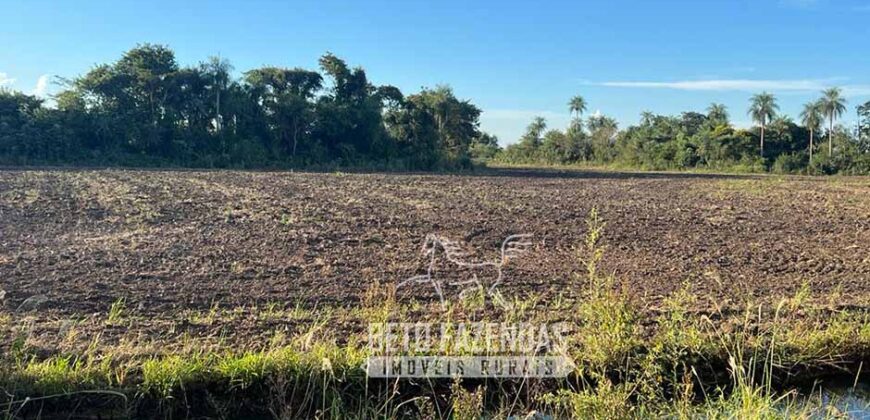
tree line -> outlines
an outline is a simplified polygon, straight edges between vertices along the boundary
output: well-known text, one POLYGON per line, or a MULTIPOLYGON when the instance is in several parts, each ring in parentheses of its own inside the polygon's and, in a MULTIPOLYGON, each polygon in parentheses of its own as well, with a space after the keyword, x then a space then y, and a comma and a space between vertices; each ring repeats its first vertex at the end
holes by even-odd
POLYGON ((512 164, 580 164, 661 170, 701 168, 728 171, 829 174, 870 174, 870 101, 856 108, 859 118, 858 130, 852 131, 835 124, 848 109, 840 89, 832 88, 824 91, 819 99, 805 105, 798 122, 780 113, 776 97, 766 92, 751 96, 747 113, 757 125, 754 129, 739 129, 731 124, 727 107, 713 102, 704 112, 684 112, 678 116, 659 115, 648 112, 642 113, 639 123, 620 130, 616 120, 601 114, 582 118, 588 106, 582 96, 575 96, 567 104, 573 118, 565 130, 548 129, 546 121, 540 117, 534 118, 519 141, 501 150, 490 150, 488 156, 496 162, 512 164), (827 144, 821 145, 818 140, 822 134, 827 144))
POLYGON ((848 108, 840 88, 827 89, 818 100, 805 105, 798 122, 779 112, 776 96, 765 92, 751 97, 747 113, 757 125, 752 130, 733 127, 726 106, 713 103, 703 112, 688 111, 674 117, 644 112, 638 123, 621 130, 615 119, 602 115, 584 116, 588 103, 579 95, 567 102, 572 119, 565 129, 550 129, 543 118, 535 118, 518 142, 502 149, 496 138, 480 130, 481 110, 469 101, 458 98, 448 86, 436 86, 406 96, 395 86, 371 84, 365 71, 328 52, 319 59, 319 70, 267 66, 246 71, 236 78, 230 62, 215 56, 195 66, 180 67, 171 48, 144 43, 124 53, 116 62, 97 66, 79 77, 57 80, 62 88, 49 105, 43 98, 0 89, 0 165, 96 165, 266 168, 270 167, 361 167, 391 169, 446 169, 470 167, 475 161, 515 164, 578 164, 650 169, 681 169, 704 168, 729 171, 773 171, 785 173, 870 174, 870 102, 858 106, 859 128, 854 132, 836 124, 848 108))
POLYGON ((143 44, 126 52, 117 62, 97 66, 80 77, 59 80, 64 90, 54 96, 54 106, 47 106, 42 98, 8 90, 0 91, 0 164, 15 165, 76 164, 151 166, 225 167, 364 166, 409 169, 431 169, 469 166, 472 145, 495 141, 479 130, 480 109, 467 100, 458 99, 447 85, 405 95, 395 86, 372 84, 361 67, 352 68, 343 60, 328 52, 319 59, 319 71, 268 66, 243 72, 241 78, 234 78, 231 63, 215 56, 191 68, 178 65, 173 51, 164 45, 143 44))

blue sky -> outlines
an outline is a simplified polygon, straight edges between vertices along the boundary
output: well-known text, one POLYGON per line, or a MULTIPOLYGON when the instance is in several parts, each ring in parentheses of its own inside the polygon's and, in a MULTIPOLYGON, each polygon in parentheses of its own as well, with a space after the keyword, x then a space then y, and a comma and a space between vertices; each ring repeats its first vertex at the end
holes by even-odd
POLYGON ((362 65, 375 83, 394 84, 407 93, 442 83, 451 85, 459 97, 470 99, 484 110, 482 126, 506 143, 514 142, 534 115, 544 116, 553 127, 562 128, 568 123, 567 100, 573 95, 582 94, 589 104, 589 113, 599 112, 615 117, 622 126, 636 122, 644 109, 665 114, 704 109, 712 101, 726 103, 736 125, 747 126, 746 105, 751 94, 765 89, 778 95, 782 111, 796 118, 802 104, 816 97, 822 88, 833 85, 844 87, 851 107, 845 123, 854 123, 854 105, 870 100, 870 0, 577 1, 555 2, 389 1, 240 1, 236 2, 162 1, 82 1, 72 2, 3 0, 0 4, 0 85, 46 96, 57 90, 49 81, 53 75, 74 76, 85 72, 95 64, 113 61, 136 43, 149 42, 171 45, 181 64, 194 64, 213 54, 229 58, 238 71, 265 65, 316 67, 318 56, 330 50, 353 65, 362 65))

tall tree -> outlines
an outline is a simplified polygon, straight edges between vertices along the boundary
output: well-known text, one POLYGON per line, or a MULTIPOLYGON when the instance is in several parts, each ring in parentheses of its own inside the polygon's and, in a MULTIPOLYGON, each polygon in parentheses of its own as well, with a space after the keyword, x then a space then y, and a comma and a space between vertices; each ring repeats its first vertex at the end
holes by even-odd
POLYGON ((440 85, 433 89, 424 89, 418 94, 409 96, 410 99, 427 109, 434 119, 442 147, 453 154, 458 156, 460 151, 467 150, 473 139, 479 136, 479 119, 481 110, 466 100, 461 100, 456 97, 450 87, 445 85, 440 85))
POLYGON ((866 136, 870 136, 870 101, 869 101, 857 107, 858 119, 858 135, 860 141, 866 136))
POLYGON ((823 91, 823 95, 821 102, 823 110, 829 121, 829 130, 828 134, 829 140, 829 157, 832 156, 832 143, 834 124, 836 119, 843 115, 846 110, 846 100, 842 96, 841 88, 833 87, 823 91))
POLYGON ((775 96, 766 92, 763 92, 759 94, 753 95, 750 101, 750 107, 748 113, 753 120, 760 125, 760 154, 764 158, 764 147, 765 129, 767 122, 774 118, 779 108, 775 96))
POLYGON ((810 131, 809 148, 809 156, 810 162, 812 162, 814 147, 814 134, 819 128, 823 120, 822 111, 822 104, 818 101, 806 103, 800 115, 803 125, 810 131))
POLYGON ((322 78, 319 73, 298 68, 290 69, 271 67, 265 67, 245 72, 245 80, 257 102, 263 107, 266 114, 271 123, 271 127, 277 134, 277 144, 285 147, 292 156, 296 155, 301 136, 306 133, 313 121, 312 103, 310 101, 322 85, 322 78))
POLYGON ((575 117, 579 119, 586 110, 587 106, 585 99, 582 96, 578 95, 573 97, 572 97, 568 104, 569 106, 569 111, 577 116, 575 117))
POLYGON ((155 153, 159 155, 169 156, 172 143, 172 130, 178 122, 178 106, 185 96, 179 92, 179 68, 172 50, 163 45, 141 44, 126 52, 117 63, 99 65, 73 82, 74 87, 97 117, 98 136, 138 153, 155 153))
POLYGON ((529 147, 529 149, 534 150, 538 148, 542 143, 542 138, 547 126, 546 120, 543 117, 537 116, 533 120, 526 128, 526 132, 521 139, 521 143, 529 147))
POLYGON ((656 117, 656 116, 653 112, 649 111, 642 111, 641 114, 641 118, 640 125, 645 126, 650 126, 654 124, 656 117))
POLYGON ((704 128, 709 125, 709 116, 696 112, 689 112, 682 112, 680 119, 680 125, 687 135, 692 136, 696 134, 704 128))
POLYGON ((869 101, 857 107, 858 119, 858 128, 857 139, 858 149, 864 153, 870 153, 870 101, 869 101))
POLYGON ((214 102, 213 115, 213 121, 215 132, 222 132, 224 118, 221 112, 221 94, 226 91, 230 82, 230 77, 233 67, 228 60, 219 57, 211 56, 206 63, 200 63, 200 70, 205 77, 209 79, 210 84, 208 88, 212 94, 214 102))
POLYGON ((330 82, 326 94, 317 98, 317 129, 315 135, 330 153, 337 155, 340 159, 349 161, 369 158, 376 155, 383 155, 391 144, 383 120, 383 99, 378 93, 378 88, 369 82, 365 70, 360 67, 350 68, 345 61, 330 53, 327 53, 319 59, 320 68, 330 82))
POLYGON ((707 109, 707 114, 708 120, 717 124, 723 125, 727 125, 729 118, 727 108, 724 104, 716 103, 712 103, 707 109))
POLYGON ((590 131, 594 132, 602 130, 615 134, 616 130, 618 130, 618 124, 616 120, 612 118, 605 115, 593 115, 588 118, 587 125, 590 131))
POLYGON ((618 124, 616 120, 605 115, 597 114, 590 116, 587 120, 587 125, 589 132, 591 152, 595 159, 601 162, 609 161, 613 143, 618 131, 618 124))

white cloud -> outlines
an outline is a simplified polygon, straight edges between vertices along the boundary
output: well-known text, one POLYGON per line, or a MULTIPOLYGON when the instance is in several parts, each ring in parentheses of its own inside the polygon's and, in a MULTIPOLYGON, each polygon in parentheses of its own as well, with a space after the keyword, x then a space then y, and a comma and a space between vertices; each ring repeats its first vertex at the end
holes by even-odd
POLYGON ((656 88, 695 91, 725 91, 729 90, 748 91, 768 90, 807 91, 812 91, 824 89, 831 84, 818 80, 760 80, 738 79, 719 79, 717 80, 700 80, 667 82, 647 81, 613 81, 600 83, 600 86, 632 88, 656 88))
POLYGON ((32 94, 39 97, 45 97, 47 88, 48 87, 49 75, 45 74, 40 76, 39 76, 38 80, 32 94))
POLYGON ((14 84, 15 80, 16 79, 10 78, 9 78, 7 74, 3 72, 0 72, 0 87, 2 87, 14 84))
POLYGON ((870 95, 870 85, 853 85, 851 86, 845 86, 841 88, 843 88, 843 92, 845 96, 866 96, 870 95))
POLYGON ((628 88, 667 89, 689 91, 735 91, 756 92, 760 91, 799 92, 817 92, 833 86, 840 86, 843 90, 845 95, 849 96, 866 95, 870 94, 870 85, 843 85, 835 83, 838 79, 813 79, 779 80, 724 79, 672 81, 667 82, 657 81, 611 81, 594 84, 598 86, 628 88))

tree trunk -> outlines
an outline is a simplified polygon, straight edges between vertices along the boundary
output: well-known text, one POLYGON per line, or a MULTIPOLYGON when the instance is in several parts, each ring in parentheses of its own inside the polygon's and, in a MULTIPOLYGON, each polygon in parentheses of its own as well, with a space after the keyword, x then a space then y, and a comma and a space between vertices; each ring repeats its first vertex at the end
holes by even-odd
POLYGON ((222 120, 220 112, 220 88, 215 82, 216 90, 216 100, 215 104, 216 108, 215 121, 216 130, 219 134, 222 129, 222 120))
POLYGON ((834 121, 833 114, 831 114, 830 118, 829 139, 829 157, 832 157, 832 138, 834 121))
POLYGON ((293 139, 292 156, 295 157, 296 155, 298 140, 298 130, 299 132, 298 126, 298 122, 294 123, 293 139))
POLYGON ((765 128, 765 124, 763 121, 761 125, 760 147, 760 152, 762 159, 764 156, 764 140, 765 128))
POLYGON ((809 164, 812 164, 813 150, 814 135, 814 131, 812 128, 810 131, 809 156, 809 164))

